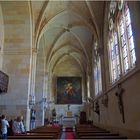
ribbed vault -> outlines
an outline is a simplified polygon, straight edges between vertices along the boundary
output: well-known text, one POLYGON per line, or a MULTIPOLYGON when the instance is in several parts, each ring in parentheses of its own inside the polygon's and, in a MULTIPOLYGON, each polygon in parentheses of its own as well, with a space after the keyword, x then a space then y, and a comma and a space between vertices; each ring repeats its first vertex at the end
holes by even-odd
MULTIPOLYGON (((34 43, 37 48, 38 52, 40 52, 37 57, 43 56, 45 58, 44 65, 42 69, 52 77, 52 74, 56 76, 74 76, 79 75, 86 78, 86 73, 91 70, 92 62, 92 50, 94 40, 99 38, 100 31, 98 25, 102 21, 96 21, 97 18, 96 15, 103 15, 102 9, 99 14, 95 13, 93 8, 92 10, 92 5, 94 5, 94 2, 86 1, 45 1, 37 2, 33 1, 31 4, 33 16, 35 32, 34 33, 35 38, 34 43)), ((103 8, 103 4, 101 1, 100 8, 103 8)), ((96 4, 97 6, 99 4, 97 1, 96 4)), ((51 87, 51 81, 50 85, 51 87)))

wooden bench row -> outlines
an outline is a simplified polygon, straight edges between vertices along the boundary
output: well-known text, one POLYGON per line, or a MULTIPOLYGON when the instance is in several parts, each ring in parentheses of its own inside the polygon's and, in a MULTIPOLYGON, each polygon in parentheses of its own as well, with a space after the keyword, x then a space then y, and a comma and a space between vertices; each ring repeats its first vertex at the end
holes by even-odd
POLYGON ((80 139, 126 139, 126 137, 120 136, 81 136, 80 139))
POLYGON ((33 136, 27 135, 29 136, 8 136, 8 139, 57 139, 55 137, 51 135, 49 136, 40 136, 36 135, 38 136, 31 135, 33 136))
POLYGON ((111 132, 101 128, 99 128, 95 126, 88 125, 86 126, 87 125, 81 126, 83 125, 79 125, 77 126, 76 127, 76 131, 78 140, 79 139, 127 139, 126 137, 122 136, 118 135, 120 134, 115 133, 111 133, 111 132))
POLYGON ((8 136, 8 139, 59 139, 61 134, 61 128, 57 128, 49 127, 43 126, 45 127, 40 127, 33 130, 29 131, 25 134, 19 134, 12 136, 8 136))

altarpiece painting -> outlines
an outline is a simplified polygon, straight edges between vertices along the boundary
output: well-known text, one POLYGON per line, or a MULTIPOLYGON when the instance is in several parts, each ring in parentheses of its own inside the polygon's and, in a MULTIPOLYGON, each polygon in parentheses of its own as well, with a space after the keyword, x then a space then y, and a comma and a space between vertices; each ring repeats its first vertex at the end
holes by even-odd
POLYGON ((80 77, 58 77, 57 80, 57 104, 82 104, 82 78, 80 77))

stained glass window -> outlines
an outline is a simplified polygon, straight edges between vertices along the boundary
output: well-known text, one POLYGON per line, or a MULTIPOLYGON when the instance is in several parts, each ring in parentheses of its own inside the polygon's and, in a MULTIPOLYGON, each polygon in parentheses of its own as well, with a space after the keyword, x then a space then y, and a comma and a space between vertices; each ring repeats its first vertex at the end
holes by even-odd
POLYGON ((95 92, 95 96, 96 96, 102 93, 102 81, 101 68, 101 64, 100 55, 98 53, 96 43, 94 50, 95 48, 94 52, 95 50, 95 54, 94 59, 95 57, 94 64, 94 80, 95 92))
POLYGON ((97 70, 97 66, 95 66, 94 71, 94 82, 95 92, 95 96, 98 95, 98 77, 97 70))
MULTIPOLYGON (((135 67, 136 59, 135 49, 133 33, 132 28, 130 15, 130 11, 126 2, 124 2, 122 8, 123 9, 119 9, 116 11, 114 11, 115 15, 117 15, 119 16, 108 17, 110 18, 109 21, 114 21, 112 28, 108 28, 110 29, 109 34, 110 35, 108 43, 109 43, 109 49, 108 47, 109 52, 110 70, 111 82, 114 82, 133 68, 135 67), (117 13, 118 11, 118 14, 117 13)), ((109 15, 111 15, 110 12, 109 15)))
POLYGON ((120 67, 119 52, 118 39, 116 31, 115 33, 114 31, 111 35, 111 37, 109 41, 109 49, 110 59, 110 63, 111 77, 111 81, 113 81, 113 82, 117 80, 120 76, 120 67))
POLYGON ((128 44, 130 56, 130 65, 133 67, 135 65, 136 59, 135 48, 134 43, 134 39, 132 31, 132 27, 131 23, 130 12, 128 6, 126 8, 125 15, 126 25, 126 29, 128 44))
POLYGON ((124 10, 121 15, 119 21, 119 26, 118 24, 120 33, 121 47, 122 57, 123 69, 123 73, 125 73, 131 68, 135 66, 136 58, 135 51, 134 40, 133 35, 131 22, 130 13, 129 9, 127 5, 125 5, 124 10))

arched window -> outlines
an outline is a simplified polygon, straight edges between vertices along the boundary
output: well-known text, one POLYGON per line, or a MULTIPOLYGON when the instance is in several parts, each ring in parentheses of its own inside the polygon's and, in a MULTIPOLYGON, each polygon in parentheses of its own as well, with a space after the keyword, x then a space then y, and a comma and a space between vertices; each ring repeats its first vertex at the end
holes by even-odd
POLYGON ((135 51, 134 39, 133 35, 131 22, 130 13, 129 6, 128 8, 127 2, 119 1, 111 1, 110 4, 110 9, 108 17, 109 19, 109 32, 108 47, 109 53, 110 71, 111 82, 115 82, 116 81, 122 76, 135 67, 136 58, 135 51))
POLYGON ((112 82, 113 81, 117 80, 120 76, 120 65, 119 54, 119 50, 118 41, 117 34, 115 31, 111 33, 109 41, 109 50, 110 54, 109 52, 110 56, 110 63, 111 77, 112 82))
POLYGON ((132 30, 131 20, 130 15, 130 11, 127 4, 125 3, 124 7, 123 8, 119 17, 118 22, 119 38, 121 43, 120 44, 122 53, 123 73, 125 73, 131 68, 135 66, 136 59, 135 52, 134 40, 132 30))
POLYGON ((95 43, 94 50, 94 82, 95 92, 95 96, 100 95, 102 92, 102 83, 101 68, 101 62, 99 53, 99 49, 97 45, 97 43, 95 43))

